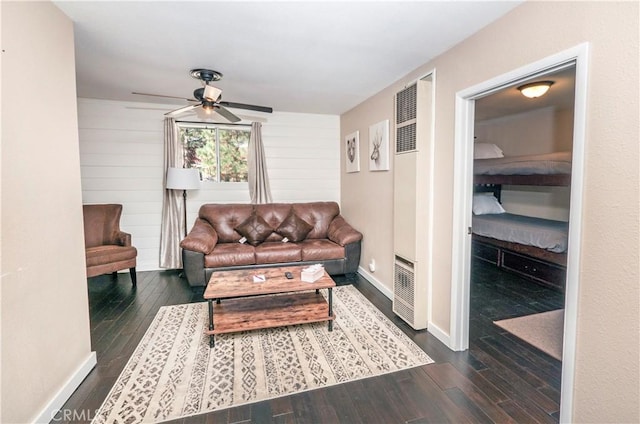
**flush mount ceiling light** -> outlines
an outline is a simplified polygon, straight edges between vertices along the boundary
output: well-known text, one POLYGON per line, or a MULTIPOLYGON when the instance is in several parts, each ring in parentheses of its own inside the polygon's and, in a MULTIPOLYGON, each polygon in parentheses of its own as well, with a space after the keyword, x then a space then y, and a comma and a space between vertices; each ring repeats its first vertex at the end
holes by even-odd
POLYGON ((526 97, 531 98, 535 98, 540 97, 546 93, 549 90, 550 86, 554 84, 554 81, 538 81, 522 85, 516 88, 526 97))

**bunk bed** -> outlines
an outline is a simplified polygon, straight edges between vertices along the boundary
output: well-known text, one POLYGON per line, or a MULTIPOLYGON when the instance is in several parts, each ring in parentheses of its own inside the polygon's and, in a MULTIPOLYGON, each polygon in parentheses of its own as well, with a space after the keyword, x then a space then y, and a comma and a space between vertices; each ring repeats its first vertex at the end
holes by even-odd
POLYGON ((568 223, 507 213, 500 207, 502 185, 554 186, 569 186, 571 181, 571 152, 557 152, 548 154, 478 159, 474 160, 474 213, 472 227, 472 255, 476 258, 494 264, 500 268, 520 275, 534 281, 563 291, 566 275, 568 223), (476 200, 481 200, 490 206, 478 211, 476 207, 476 200), (492 196, 496 204, 492 206, 488 202, 487 195, 492 196))

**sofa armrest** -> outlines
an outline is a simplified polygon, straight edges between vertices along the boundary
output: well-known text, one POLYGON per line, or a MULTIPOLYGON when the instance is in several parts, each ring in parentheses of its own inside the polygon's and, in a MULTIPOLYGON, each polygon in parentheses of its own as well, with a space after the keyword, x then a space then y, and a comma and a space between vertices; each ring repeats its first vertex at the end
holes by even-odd
POLYGON ((182 251, 183 267, 183 271, 188 283, 191 287, 202 286, 206 286, 206 272, 204 264, 204 255, 205 254, 184 249, 182 251))
POLYGON ((362 234, 349 225, 341 215, 337 215, 333 220, 329 226, 328 233, 328 238, 332 241, 342 246, 362 240, 362 234))
POLYGON ((205 220, 197 218, 193 227, 189 233, 180 243, 180 247, 184 249, 204 254, 208 254, 212 251, 218 240, 217 234, 214 228, 205 220))
POLYGON ((344 274, 352 274, 357 273, 360 261, 361 255, 361 241, 357 241, 345 245, 345 252, 346 260, 344 266, 344 274))
POLYGON ((131 234, 122 231, 118 231, 116 234, 116 241, 118 245, 123 246, 127 246, 125 247, 131 246, 131 234))

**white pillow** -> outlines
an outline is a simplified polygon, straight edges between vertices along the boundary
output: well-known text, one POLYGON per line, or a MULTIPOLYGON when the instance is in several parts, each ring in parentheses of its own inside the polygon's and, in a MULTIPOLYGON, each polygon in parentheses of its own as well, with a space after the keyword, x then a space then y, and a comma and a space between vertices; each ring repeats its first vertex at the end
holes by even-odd
POLYGON ((493 214, 498 214, 505 213, 506 211, 494 196, 490 193, 485 193, 481 194, 474 194, 473 199, 473 205, 472 209, 474 215, 493 214))
POLYGON ((500 158, 504 157, 503 151, 495 144, 487 143, 474 143, 474 159, 483 159, 500 158))

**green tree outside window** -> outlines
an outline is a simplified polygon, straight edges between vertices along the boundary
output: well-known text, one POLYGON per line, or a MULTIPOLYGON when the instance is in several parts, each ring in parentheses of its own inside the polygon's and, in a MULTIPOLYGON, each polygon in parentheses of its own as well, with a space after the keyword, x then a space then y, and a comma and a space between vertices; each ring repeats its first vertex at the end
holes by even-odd
POLYGON ((180 139, 184 146, 186 168, 195 168, 199 170, 203 181, 226 182, 248 182, 248 173, 247 158, 250 130, 241 127, 217 126, 186 126, 180 125, 179 130, 180 139))

